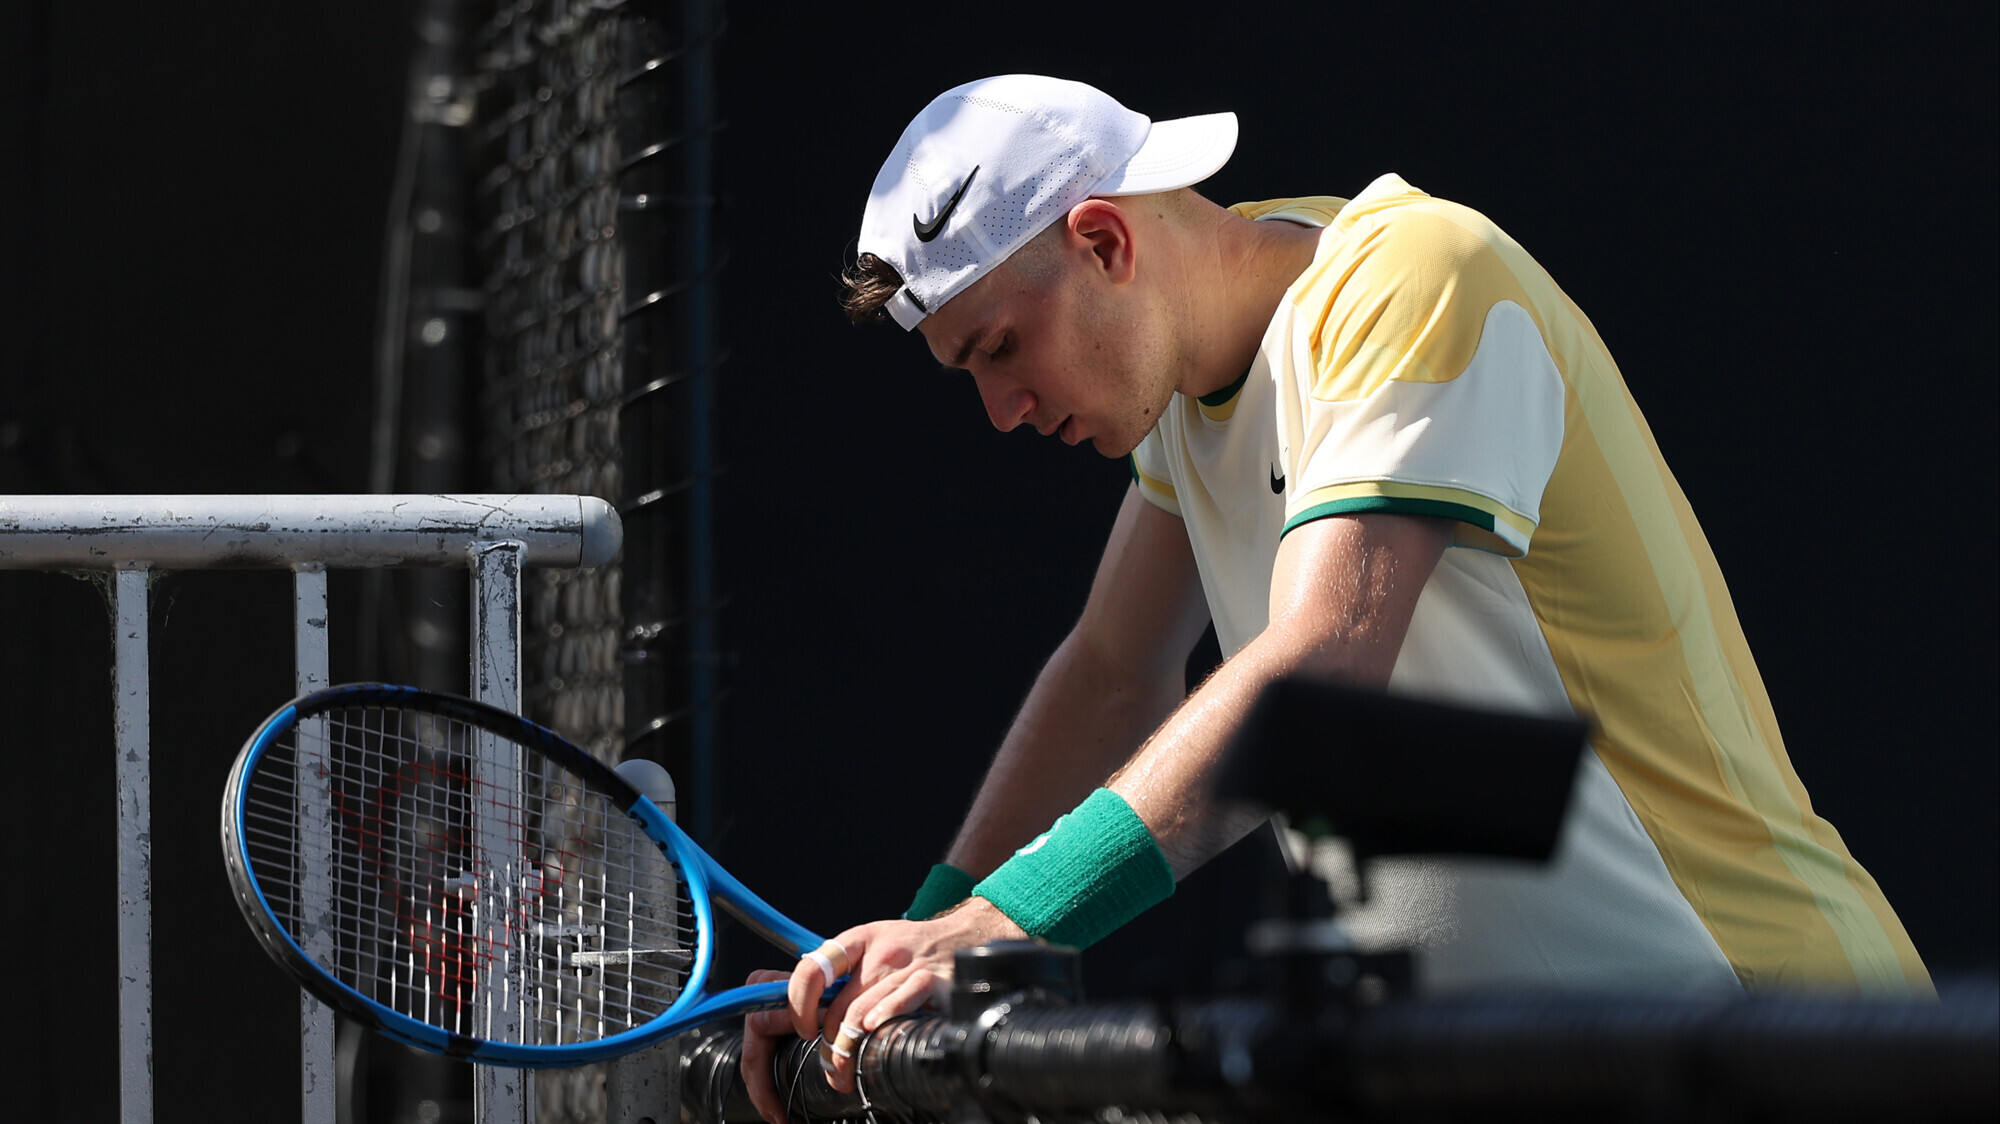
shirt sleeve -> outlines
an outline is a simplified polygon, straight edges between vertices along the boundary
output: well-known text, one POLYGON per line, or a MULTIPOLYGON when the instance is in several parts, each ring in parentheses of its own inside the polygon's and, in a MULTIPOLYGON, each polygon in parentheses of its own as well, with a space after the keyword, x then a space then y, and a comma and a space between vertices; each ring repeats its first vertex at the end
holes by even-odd
POLYGON ((1332 253, 1315 262, 1297 299, 1305 347, 1296 347, 1290 387, 1279 395, 1289 405, 1287 462, 1295 482, 1287 497, 1284 531, 1330 515, 1381 512, 1447 517, 1459 521, 1454 543, 1514 557, 1525 555, 1538 520, 1539 503, 1562 446, 1565 396, 1563 382, 1524 287, 1492 242, 1505 236, 1468 209, 1438 203, 1365 218, 1332 253))

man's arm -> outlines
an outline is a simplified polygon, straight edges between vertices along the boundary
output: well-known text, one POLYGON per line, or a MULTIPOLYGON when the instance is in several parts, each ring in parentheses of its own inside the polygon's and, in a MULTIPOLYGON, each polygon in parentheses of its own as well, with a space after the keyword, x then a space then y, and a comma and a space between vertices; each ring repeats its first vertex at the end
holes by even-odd
POLYGON ((1183 521, 1143 500, 1135 485, 1127 491, 1108 541, 1082 615, 1037 678, 994 759, 945 860, 978 879, 987 874, 1121 767, 1186 693, 1185 664, 1209 617, 1183 521))
MULTIPOLYGON (((1376 687, 1388 683, 1418 598, 1453 534, 1449 520, 1375 514, 1331 517, 1303 525, 1285 537, 1274 568, 1270 623, 1262 634, 1230 659, 1186 701, 1115 777, 1110 786, 1141 818, 1179 879, 1254 826, 1262 817, 1212 808, 1206 798, 1207 783, 1227 744, 1265 685, 1288 674, 1318 675, 1376 687)), ((851 981, 823 1015, 829 1034, 843 1022, 870 1031, 894 1015, 918 1008, 950 976, 953 953, 959 948, 1024 936, 1023 930, 991 903, 976 895, 959 908, 927 922, 879 922, 844 931, 836 938, 847 952, 851 981)), ((796 1032, 808 1038, 822 1026, 817 1000, 824 983, 815 964, 805 961, 792 973, 789 1016, 796 1032)), ((852 1062, 835 1057, 828 1077, 838 1088, 852 1088, 852 1062)), ((1329 752, 1340 752, 1339 731, 1328 731, 1329 752)))
MULTIPOLYGON (((1366 515, 1319 519, 1296 528, 1283 540, 1274 566, 1269 625, 1254 641, 1228 661, 1145 745, 1109 784, 1144 821, 1179 880, 1261 822, 1261 813, 1211 809, 1206 798, 1209 781, 1227 745, 1266 685, 1291 674, 1334 679, 1361 686, 1384 687, 1389 682, 1418 598, 1454 532, 1449 520, 1397 515, 1366 515)), ((1338 731, 1328 731, 1330 752, 1339 752, 1338 731)))
MULTIPOLYGON (((993 760, 945 860, 978 880, 1103 783, 1186 695, 1185 661, 1209 619, 1185 525, 1179 518, 1141 499, 1136 486, 1128 488, 1098 567, 1082 616, 1043 667, 993 760)), ((780 1010, 746 1016, 742 1073, 753 1100, 766 1120, 781 1121, 786 1117, 767 1069, 776 1037, 791 1032, 790 1013, 780 1010)), ((894 1000, 912 1010, 929 995, 932 985, 948 977, 951 950, 928 950, 946 964, 946 977, 925 972, 902 974, 894 1000)), ((783 972, 754 972, 751 982, 784 978, 783 972)))

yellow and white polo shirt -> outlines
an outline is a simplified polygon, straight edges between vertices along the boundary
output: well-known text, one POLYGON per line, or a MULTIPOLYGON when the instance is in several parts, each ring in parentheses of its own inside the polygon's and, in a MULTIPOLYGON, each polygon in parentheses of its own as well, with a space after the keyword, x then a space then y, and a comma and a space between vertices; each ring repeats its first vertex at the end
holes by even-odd
POLYGON ((1473 860, 1380 860, 1371 871, 1372 903, 1345 916, 1363 943, 1416 945, 1428 990, 1540 985, 1573 988, 1800 987, 1929 994, 1929 977, 1893 910, 1830 824, 1816 815, 1792 766, 1714 557, 1607 350, 1584 315, 1520 246, 1481 215, 1384 175, 1351 201, 1314 198, 1239 204, 1238 215, 1324 226, 1316 256, 1277 308, 1252 367, 1238 386, 1200 400, 1177 397, 1132 458, 1140 494, 1185 521, 1224 653, 1234 653, 1266 627, 1272 567, 1282 534, 1313 518, 1383 511, 1453 518, 1458 532, 1419 600, 1390 690, 1529 711, 1587 713, 1598 725, 1554 861, 1542 871, 1473 860))

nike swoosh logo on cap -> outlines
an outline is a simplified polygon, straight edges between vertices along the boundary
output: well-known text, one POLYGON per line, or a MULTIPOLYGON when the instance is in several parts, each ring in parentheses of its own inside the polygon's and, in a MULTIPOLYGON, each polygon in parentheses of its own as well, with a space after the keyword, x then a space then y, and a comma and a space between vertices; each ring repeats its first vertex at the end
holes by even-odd
POLYGON ((935 239, 961 200, 967 189, 979 170, 979 166, 975 166, 960 184, 934 219, 927 222, 920 219, 913 212, 912 217, 914 232, 920 242, 927 243, 935 239))

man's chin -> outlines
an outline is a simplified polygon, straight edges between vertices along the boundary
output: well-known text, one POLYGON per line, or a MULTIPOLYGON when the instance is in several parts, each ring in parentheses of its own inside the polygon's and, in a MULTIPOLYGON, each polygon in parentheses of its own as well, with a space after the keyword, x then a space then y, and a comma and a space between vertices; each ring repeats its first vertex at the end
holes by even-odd
POLYGON ((1140 440, 1126 440, 1107 435, 1100 435, 1086 439, 1099 454, 1108 459, 1122 459, 1128 457, 1136 447, 1140 440))

